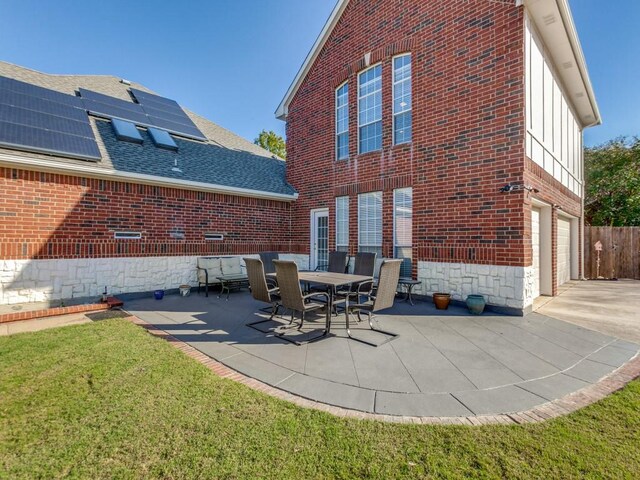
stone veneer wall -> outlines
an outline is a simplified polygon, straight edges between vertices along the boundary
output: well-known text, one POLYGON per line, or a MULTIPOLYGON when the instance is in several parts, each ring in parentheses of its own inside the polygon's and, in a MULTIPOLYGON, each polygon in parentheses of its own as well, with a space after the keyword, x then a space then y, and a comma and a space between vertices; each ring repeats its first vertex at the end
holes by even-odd
POLYGON ((469 294, 483 294, 490 305, 508 307, 523 310, 532 305, 533 267, 520 267, 455 263, 448 263, 419 261, 417 266, 418 278, 422 283, 416 293, 431 295, 437 292, 450 293, 453 299, 464 301, 469 294))
MULTIPOLYGON (((146 292, 158 289, 173 289, 182 284, 197 285, 196 274, 196 260, 198 256, 162 256, 156 257, 101 258, 27 260, 0 260, 0 304, 13 304, 100 296, 106 285, 110 294, 146 292)), ((281 254, 281 258, 295 260, 300 269, 308 268, 308 255, 281 254)))

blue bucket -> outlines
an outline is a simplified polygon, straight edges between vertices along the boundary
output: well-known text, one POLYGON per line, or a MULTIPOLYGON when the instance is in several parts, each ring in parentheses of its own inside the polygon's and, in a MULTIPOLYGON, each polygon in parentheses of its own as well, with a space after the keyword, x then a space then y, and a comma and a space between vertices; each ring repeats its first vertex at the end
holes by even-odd
POLYGON ((154 297, 156 300, 160 300, 163 298, 164 294, 164 290, 158 290, 154 291, 154 297))

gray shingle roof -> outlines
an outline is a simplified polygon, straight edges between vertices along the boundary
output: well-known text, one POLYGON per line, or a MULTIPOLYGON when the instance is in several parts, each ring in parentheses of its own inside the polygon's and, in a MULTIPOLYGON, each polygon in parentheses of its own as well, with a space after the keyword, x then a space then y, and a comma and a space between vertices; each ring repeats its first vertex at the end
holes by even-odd
POLYGON ((209 183, 231 187, 255 190, 287 195, 293 195, 296 191, 285 181, 285 162, 272 158, 266 158, 246 151, 230 149, 217 145, 173 137, 178 147, 177 152, 157 148, 145 128, 138 128, 143 139, 143 145, 117 140, 110 122, 97 119, 96 124, 99 135, 110 158, 114 169, 134 173, 166 177, 175 179, 209 183), (172 171, 176 163, 181 172, 172 171))
MULTIPOLYGON (((294 195, 295 189, 285 181, 285 162, 276 158, 269 152, 226 129, 184 108, 185 112, 207 138, 207 142, 195 142, 173 136, 179 146, 178 154, 154 147, 145 129, 140 129, 145 141, 139 146, 116 140, 109 122, 89 117, 102 157, 98 163, 91 162, 91 166, 108 172, 114 170, 136 174, 147 174, 167 180, 183 180, 235 188, 255 190, 269 194, 294 195), (182 173, 170 170, 176 157, 182 173)), ((118 98, 130 101, 129 87, 157 94, 144 86, 134 82, 129 85, 122 84, 119 77, 104 75, 52 75, 0 61, 0 75, 72 95, 81 87, 118 98)), ((27 159, 47 160, 73 167, 85 167, 89 162, 58 156, 12 150, 0 147, 0 152, 27 159)))

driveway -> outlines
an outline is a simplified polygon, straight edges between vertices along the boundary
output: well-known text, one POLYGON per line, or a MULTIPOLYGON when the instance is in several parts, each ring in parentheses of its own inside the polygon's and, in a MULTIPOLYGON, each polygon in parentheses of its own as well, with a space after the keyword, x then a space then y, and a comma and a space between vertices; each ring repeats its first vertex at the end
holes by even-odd
POLYGON ((640 281, 623 279, 618 281, 589 281, 573 282, 572 286, 537 309, 537 313, 551 317, 619 338, 640 343, 640 281))

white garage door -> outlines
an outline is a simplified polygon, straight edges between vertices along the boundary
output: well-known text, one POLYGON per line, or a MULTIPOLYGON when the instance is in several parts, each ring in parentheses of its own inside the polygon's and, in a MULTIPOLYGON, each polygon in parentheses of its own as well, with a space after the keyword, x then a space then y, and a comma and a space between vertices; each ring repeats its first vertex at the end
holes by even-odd
POLYGON ((531 229, 532 247, 533 284, 532 289, 533 298, 540 296, 540 209, 536 208, 532 208, 532 225, 531 229))
POLYGON ((570 280, 571 254, 571 235, 570 220, 563 217, 558 217, 557 236, 557 271, 558 287, 570 280))

